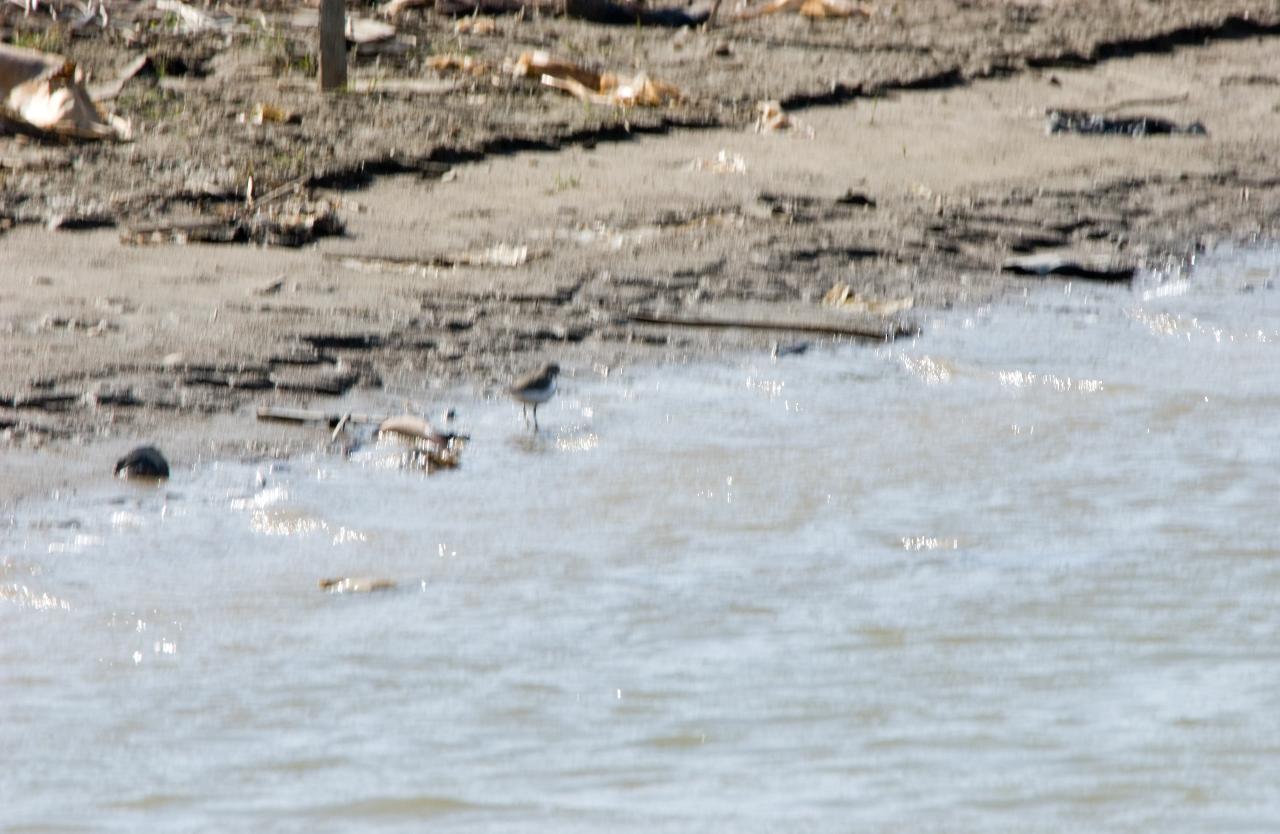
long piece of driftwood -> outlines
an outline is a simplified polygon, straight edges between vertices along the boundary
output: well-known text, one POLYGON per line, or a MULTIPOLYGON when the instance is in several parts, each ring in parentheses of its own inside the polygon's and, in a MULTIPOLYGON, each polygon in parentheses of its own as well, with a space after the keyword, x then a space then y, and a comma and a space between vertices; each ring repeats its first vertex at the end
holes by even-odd
POLYGON ((819 323, 720 318, 697 316, 668 316, 651 313, 638 313, 627 316, 634 323, 697 328, 710 328, 800 332, 840 336, 879 341, 885 341, 904 336, 912 336, 920 333, 917 325, 888 321, 883 329, 861 326, 819 323))
POLYGON ((356 424, 379 424, 387 418, 380 416, 357 414, 341 414, 296 408, 263 406, 257 409, 257 419, 262 420, 297 424, 322 423, 333 429, 341 423, 356 424))

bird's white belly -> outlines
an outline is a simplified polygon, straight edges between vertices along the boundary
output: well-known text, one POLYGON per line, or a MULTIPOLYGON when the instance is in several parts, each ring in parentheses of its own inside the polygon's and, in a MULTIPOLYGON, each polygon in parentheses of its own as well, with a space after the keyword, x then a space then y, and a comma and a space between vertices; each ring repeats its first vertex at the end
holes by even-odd
POLYGON ((551 399, 555 392, 556 388, 554 381, 544 389, 526 389, 520 392, 520 398, 529 403, 538 404, 544 403, 551 399))

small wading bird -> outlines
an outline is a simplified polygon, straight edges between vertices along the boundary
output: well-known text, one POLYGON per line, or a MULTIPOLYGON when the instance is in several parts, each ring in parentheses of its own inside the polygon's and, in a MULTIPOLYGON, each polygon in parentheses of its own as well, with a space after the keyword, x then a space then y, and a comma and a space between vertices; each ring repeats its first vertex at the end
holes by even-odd
POLYGON ((538 405, 549 401, 556 392, 556 377, 561 369, 556 363, 548 363, 537 371, 518 378, 508 389, 508 393, 515 399, 522 403, 522 412, 527 420, 527 407, 532 404, 534 431, 539 430, 536 415, 538 405))
POLYGON ((397 436, 411 444, 416 452, 424 456, 429 470, 433 467, 454 468, 459 465, 461 451, 469 439, 469 435, 460 434, 450 430, 456 412, 451 408, 446 411, 441 420, 443 428, 437 428, 423 418, 410 413, 385 419, 378 425, 376 433, 380 436, 386 434, 397 436))

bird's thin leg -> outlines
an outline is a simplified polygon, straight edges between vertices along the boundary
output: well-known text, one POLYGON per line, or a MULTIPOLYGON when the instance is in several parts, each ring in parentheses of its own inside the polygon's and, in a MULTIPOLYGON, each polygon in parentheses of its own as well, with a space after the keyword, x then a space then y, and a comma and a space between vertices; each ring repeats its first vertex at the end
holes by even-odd
POLYGON ((536 402, 533 407, 533 421, 535 433, 539 431, 539 429, 536 414, 538 404, 536 402))

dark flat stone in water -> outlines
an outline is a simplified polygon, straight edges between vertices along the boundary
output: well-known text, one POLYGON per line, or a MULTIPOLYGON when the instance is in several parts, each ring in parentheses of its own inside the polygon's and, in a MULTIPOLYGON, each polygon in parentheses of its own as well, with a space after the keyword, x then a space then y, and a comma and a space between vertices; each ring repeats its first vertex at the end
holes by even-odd
POLYGON ((1087 135, 1124 135, 1136 137, 1142 136, 1179 134, 1205 136, 1208 132, 1200 121, 1182 125, 1163 118, 1151 116, 1112 117, 1081 110, 1064 110, 1052 109, 1047 112, 1048 123, 1047 128, 1049 134, 1072 133, 1087 135))
POLYGON ((797 356, 805 354, 810 346, 809 342, 802 341, 787 343, 780 343, 775 341, 772 346, 771 355, 773 359, 789 356, 797 356))
POLYGON ((167 479, 170 473, 167 461, 159 450, 152 446, 142 446, 134 449, 117 461, 113 471, 117 477, 135 479, 167 479))

